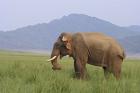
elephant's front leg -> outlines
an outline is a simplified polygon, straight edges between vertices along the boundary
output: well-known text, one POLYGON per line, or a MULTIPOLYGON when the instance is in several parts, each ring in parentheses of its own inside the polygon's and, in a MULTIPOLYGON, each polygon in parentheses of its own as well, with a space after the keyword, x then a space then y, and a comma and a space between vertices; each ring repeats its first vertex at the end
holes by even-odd
POLYGON ((86 69, 85 64, 82 64, 80 60, 75 60, 74 62, 74 66, 76 78, 81 79, 85 79, 87 77, 86 74, 87 73, 86 69))
POLYGON ((74 62, 74 66, 75 72, 75 77, 79 79, 80 77, 80 67, 78 66, 78 62, 77 64, 75 60, 74 62))

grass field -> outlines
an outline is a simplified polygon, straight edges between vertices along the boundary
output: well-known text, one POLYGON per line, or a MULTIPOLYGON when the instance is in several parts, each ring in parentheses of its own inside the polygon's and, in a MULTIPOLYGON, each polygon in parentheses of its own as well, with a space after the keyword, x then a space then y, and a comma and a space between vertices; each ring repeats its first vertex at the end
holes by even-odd
POLYGON ((70 58, 65 58, 61 60, 61 64, 63 68, 61 71, 52 71, 51 66, 52 68, 51 63, 50 63, 46 61, 48 57, 46 55, 42 55, 29 53, 19 52, 15 52, 1 51, 0 54, 0 93, 140 93, 140 64, 139 60, 125 60, 122 67, 122 75, 121 80, 117 81, 115 79, 112 75, 108 81, 104 77, 103 71, 100 67, 90 66, 92 65, 87 65, 88 72, 90 77, 88 80, 78 80, 73 78, 73 72, 74 72, 72 59, 70 58))

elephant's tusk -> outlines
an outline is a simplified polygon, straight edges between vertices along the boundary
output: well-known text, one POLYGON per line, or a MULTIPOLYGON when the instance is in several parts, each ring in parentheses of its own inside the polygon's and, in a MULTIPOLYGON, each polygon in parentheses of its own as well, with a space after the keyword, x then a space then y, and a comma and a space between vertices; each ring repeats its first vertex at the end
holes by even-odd
POLYGON ((51 59, 47 60, 48 62, 53 60, 56 59, 57 56, 52 57, 51 59))

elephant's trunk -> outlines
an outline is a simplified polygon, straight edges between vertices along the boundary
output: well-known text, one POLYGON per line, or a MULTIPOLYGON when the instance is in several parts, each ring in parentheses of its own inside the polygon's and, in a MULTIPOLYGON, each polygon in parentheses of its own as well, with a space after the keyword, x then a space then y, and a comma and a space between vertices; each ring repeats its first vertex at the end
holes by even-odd
POLYGON ((60 53, 59 49, 58 49, 54 47, 52 53, 51 54, 51 58, 47 61, 51 61, 52 65, 53 65, 52 69, 55 70, 60 70, 61 68, 57 61, 57 59, 60 55, 60 53))

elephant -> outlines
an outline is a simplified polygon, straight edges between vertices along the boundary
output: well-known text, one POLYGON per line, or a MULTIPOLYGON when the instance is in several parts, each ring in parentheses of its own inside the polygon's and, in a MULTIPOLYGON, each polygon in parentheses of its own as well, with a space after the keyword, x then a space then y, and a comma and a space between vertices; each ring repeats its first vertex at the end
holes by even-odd
POLYGON ((78 32, 74 33, 62 32, 57 39, 53 46, 51 57, 48 61, 52 61, 51 62, 53 66, 52 69, 55 70, 61 70, 61 67, 57 60, 60 56, 60 59, 65 56, 68 55, 73 58, 74 62, 74 66, 75 74, 76 78, 81 79, 83 79, 87 77, 87 73, 86 64, 88 64, 101 67, 103 68, 105 77, 108 77, 108 73, 112 73, 116 79, 120 79, 121 70, 121 66, 125 57, 124 49, 122 47, 115 39, 102 33, 96 32, 78 32))

